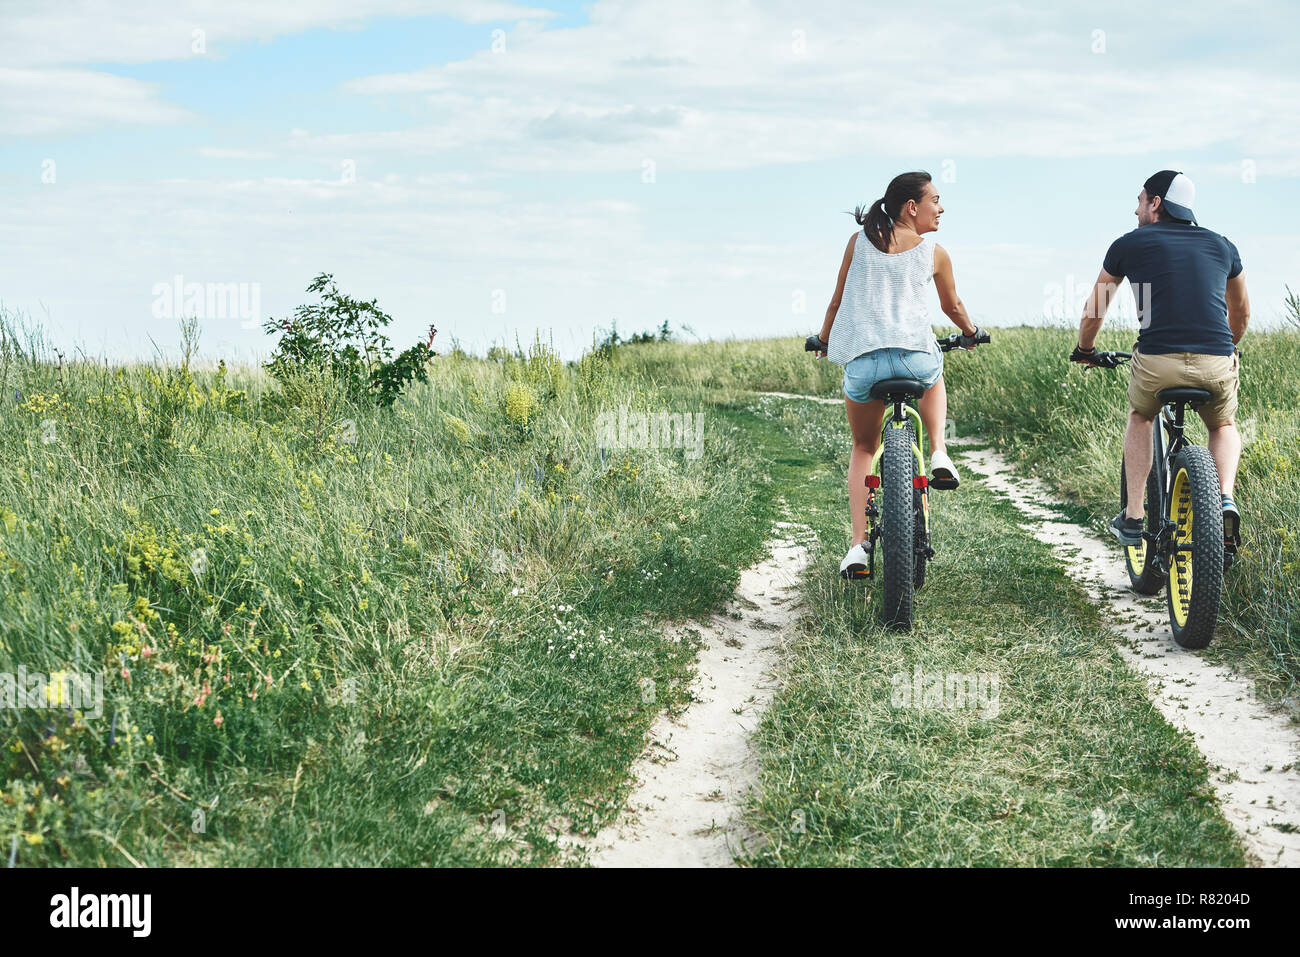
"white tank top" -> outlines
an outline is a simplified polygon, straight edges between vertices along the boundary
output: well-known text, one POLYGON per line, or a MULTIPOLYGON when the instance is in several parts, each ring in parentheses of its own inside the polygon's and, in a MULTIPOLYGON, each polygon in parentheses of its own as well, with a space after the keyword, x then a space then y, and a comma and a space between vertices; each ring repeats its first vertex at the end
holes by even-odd
POLYGON ((839 308, 831 328, 828 355, 830 361, 843 365, 866 353, 889 347, 939 354, 929 317, 927 299, 934 272, 934 244, 927 236, 913 249, 893 254, 881 253, 863 233, 858 233, 839 308))

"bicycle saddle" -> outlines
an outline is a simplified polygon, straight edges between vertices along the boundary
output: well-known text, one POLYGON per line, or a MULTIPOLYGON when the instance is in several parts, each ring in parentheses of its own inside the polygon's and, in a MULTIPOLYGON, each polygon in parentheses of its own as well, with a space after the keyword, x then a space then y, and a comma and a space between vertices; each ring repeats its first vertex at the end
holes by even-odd
POLYGON ((1164 404, 1183 402, 1193 404, 1199 404, 1207 402, 1211 399, 1211 393, 1202 389, 1183 387, 1173 387, 1160 390, 1157 394, 1159 401, 1164 404))
POLYGON ((880 380, 870 388, 870 397, 874 399, 884 399, 897 395, 918 398, 924 394, 925 386, 921 381, 913 378, 897 377, 880 380))

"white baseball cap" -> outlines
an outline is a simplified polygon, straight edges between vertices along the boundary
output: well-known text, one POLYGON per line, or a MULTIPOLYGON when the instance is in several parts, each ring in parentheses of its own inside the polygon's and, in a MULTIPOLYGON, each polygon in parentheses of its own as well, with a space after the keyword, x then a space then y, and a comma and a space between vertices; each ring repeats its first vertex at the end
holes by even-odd
POLYGON ((1148 178, 1144 185, 1148 198, 1159 196, 1164 207, 1176 218, 1197 224, 1193 208, 1195 200, 1195 188, 1193 182, 1183 173, 1171 170, 1162 170, 1148 178))

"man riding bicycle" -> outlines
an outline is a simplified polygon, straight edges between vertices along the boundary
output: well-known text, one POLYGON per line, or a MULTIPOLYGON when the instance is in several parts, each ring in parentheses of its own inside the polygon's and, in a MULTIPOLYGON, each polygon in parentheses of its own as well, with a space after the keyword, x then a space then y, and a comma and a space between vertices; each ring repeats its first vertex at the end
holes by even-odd
POLYGON ((1120 543, 1129 547, 1142 541, 1145 487, 1153 456, 1151 424, 1161 407, 1157 393, 1172 386, 1206 389, 1212 398, 1198 409, 1208 431, 1208 445, 1220 479, 1225 536, 1238 538, 1240 517, 1233 499, 1233 488, 1242 444, 1234 423, 1238 388, 1238 345, 1249 322, 1249 302, 1237 247, 1224 237, 1198 225, 1193 211, 1194 185, 1183 173, 1165 169, 1148 178, 1138 196, 1138 227, 1113 241, 1105 257, 1102 269, 1081 317, 1079 342, 1069 360, 1096 366, 1095 340, 1120 281, 1129 278, 1140 318, 1140 330, 1132 359, 1128 395, 1130 411, 1124 446, 1128 505, 1109 525, 1120 543))

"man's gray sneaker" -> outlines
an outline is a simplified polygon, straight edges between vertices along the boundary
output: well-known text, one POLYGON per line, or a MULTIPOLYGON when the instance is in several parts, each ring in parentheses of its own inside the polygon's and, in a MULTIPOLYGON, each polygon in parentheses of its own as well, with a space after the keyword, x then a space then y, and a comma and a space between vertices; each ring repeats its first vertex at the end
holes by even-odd
POLYGON ((1109 527, 1121 545, 1126 547, 1138 545, 1142 541, 1143 523, 1141 519, 1130 519, 1126 517, 1125 512, 1121 511, 1111 522, 1109 527))

